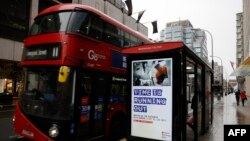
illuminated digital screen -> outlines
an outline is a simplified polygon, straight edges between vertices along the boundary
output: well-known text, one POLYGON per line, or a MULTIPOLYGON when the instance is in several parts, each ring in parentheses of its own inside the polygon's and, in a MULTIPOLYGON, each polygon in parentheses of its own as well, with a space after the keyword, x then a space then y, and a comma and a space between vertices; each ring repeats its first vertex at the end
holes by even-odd
POLYGON ((164 58, 160 59, 140 60, 132 61, 132 75, 131 82, 132 86, 131 107, 131 136, 138 137, 160 140, 167 141, 172 141, 172 58, 164 58))

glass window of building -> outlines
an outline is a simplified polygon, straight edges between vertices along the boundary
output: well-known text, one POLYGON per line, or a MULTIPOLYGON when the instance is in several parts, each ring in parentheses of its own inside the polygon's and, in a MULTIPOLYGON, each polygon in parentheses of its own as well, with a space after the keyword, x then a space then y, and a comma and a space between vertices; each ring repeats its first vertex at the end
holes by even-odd
POLYGON ((172 40, 179 41, 183 41, 183 38, 181 37, 177 37, 172 40))
POLYGON ((166 34, 165 35, 166 38, 171 38, 172 36, 172 34, 170 33, 166 34))
POLYGON ((22 40, 26 37, 28 30, 28 26, 30 6, 30 0, 8 0, 10 1, 5 0, 1 0, 0 3, 0 18, 1 16, 0 25, 0 37, 18 41, 24 41, 22 40))
POLYGON ((174 29, 174 31, 179 32, 177 31, 182 32, 183 32, 183 27, 181 26, 176 26, 174 29))
POLYGON ((165 34, 166 33, 172 32, 172 28, 170 27, 171 28, 166 28, 165 30, 165 34))
POLYGON ((183 33, 181 32, 176 32, 172 35, 175 37, 183 37, 183 33))
MULTIPOLYGON (((58 3, 52 0, 39 0, 39 9, 38 7, 39 11, 40 12, 45 9, 54 5, 58 4, 58 3)), ((72 3, 72 0, 57 0, 58 2, 65 3, 72 3)))
POLYGON ((187 33, 192 33, 193 32, 193 28, 191 27, 186 27, 185 29, 184 27, 184 32, 187 33))
POLYGON ((205 36, 204 31, 197 31, 196 34, 196 36, 202 36, 203 38, 204 34, 205 36))
POLYGON ((193 40, 191 39, 187 39, 186 38, 185 43, 192 43, 193 40))
POLYGON ((192 38, 193 36, 193 34, 191 33, 187 33, 187 35, 186 33, 184 37, 187 38, 192 38))
POLYGON ((195 52, 200 53, 201 52, 201 48, 194 48, 195 50, 195 52))
POLYGON ((164 37, 164 31, 163 29, 160 33, 160 37, 164 37))

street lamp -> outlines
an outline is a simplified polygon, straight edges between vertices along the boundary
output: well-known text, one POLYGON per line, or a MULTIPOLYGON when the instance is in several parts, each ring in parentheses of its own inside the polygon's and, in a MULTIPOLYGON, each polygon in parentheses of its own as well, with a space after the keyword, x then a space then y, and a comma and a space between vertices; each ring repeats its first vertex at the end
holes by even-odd
MULTIPOLYGON (((212 70, 214 74, 214 61, 213 48, 213 37, 211 33, 212 32, 210 32, 207 30, 198 28, 194 28, 191 30, 200 30, 206 32, 210 35, 211 39, 211 52, 212 56, 211 54, 212 61, 211 59, 212 70)), ((212 86, 214 83, 214 75, 212 75, 212 86)))
POLYGON ((219 59, 220 59, 221 63, 222 70, 221 71, 221 78, 222 92, 222 97, 223 95, 223 88, 224 90, 223 81, 223 63, 221 58, 217 56, 212 56, 219 59))
POLYGON ((211 52, 212 56, 211 54, 212 60, 212 69, 214 72, 214 61, 213 48, 213 37, 211 33, 212 32, 207 31, 209 30, 202 29, 201 30, 206 32, 210 35, 211 39, 211 52))

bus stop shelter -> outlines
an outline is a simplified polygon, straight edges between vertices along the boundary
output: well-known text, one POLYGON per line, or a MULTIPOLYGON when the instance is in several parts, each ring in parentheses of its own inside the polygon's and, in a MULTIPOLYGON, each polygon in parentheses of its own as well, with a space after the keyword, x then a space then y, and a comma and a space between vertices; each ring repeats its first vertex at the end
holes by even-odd
POLYGON ((129 125, 128 138, 132 140, 153 140, 176 141, 197 140, 198 136, 206 132, 212 122, 213 114, 213 96, 211 88, 212 88, 212 71, 207 62, 203 60, 199 57, 182 42, 163 42, 161 43, 148 44, 124 49, 122 52, 127 55, 128 83, 128 101, 129 125))

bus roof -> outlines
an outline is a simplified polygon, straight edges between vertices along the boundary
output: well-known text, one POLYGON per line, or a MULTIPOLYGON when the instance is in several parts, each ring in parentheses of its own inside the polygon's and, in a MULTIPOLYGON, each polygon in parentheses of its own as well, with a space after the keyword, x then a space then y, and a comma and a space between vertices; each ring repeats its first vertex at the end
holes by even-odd
POLYGON ((182 42, 162 42, 158 43, 155 43, 143 45, 130 48, 126 48, 122 50, 122 53, 127 54, 138 54, 147 53, 158 52, 170 50, 181 48, 185 47, 185 44, 182 42))
POLYGON ((109 23, 112 24, 117 27, 143 40, 145 44, 150 43, 154 42, 147 37, 143 35, 137 31, 134 30, 130 28, 116 20, 107 15, 100 11, 99 10, 87 5, 79 4, 75 4, 69 3, 67 4, 59 4, 48 8, 40 12, 37 17, 51 13, 61 11, 74 10, 81 11, 88 11, 92 13, 94 13, 99 16, 100 16, 100 18, 109 23))

